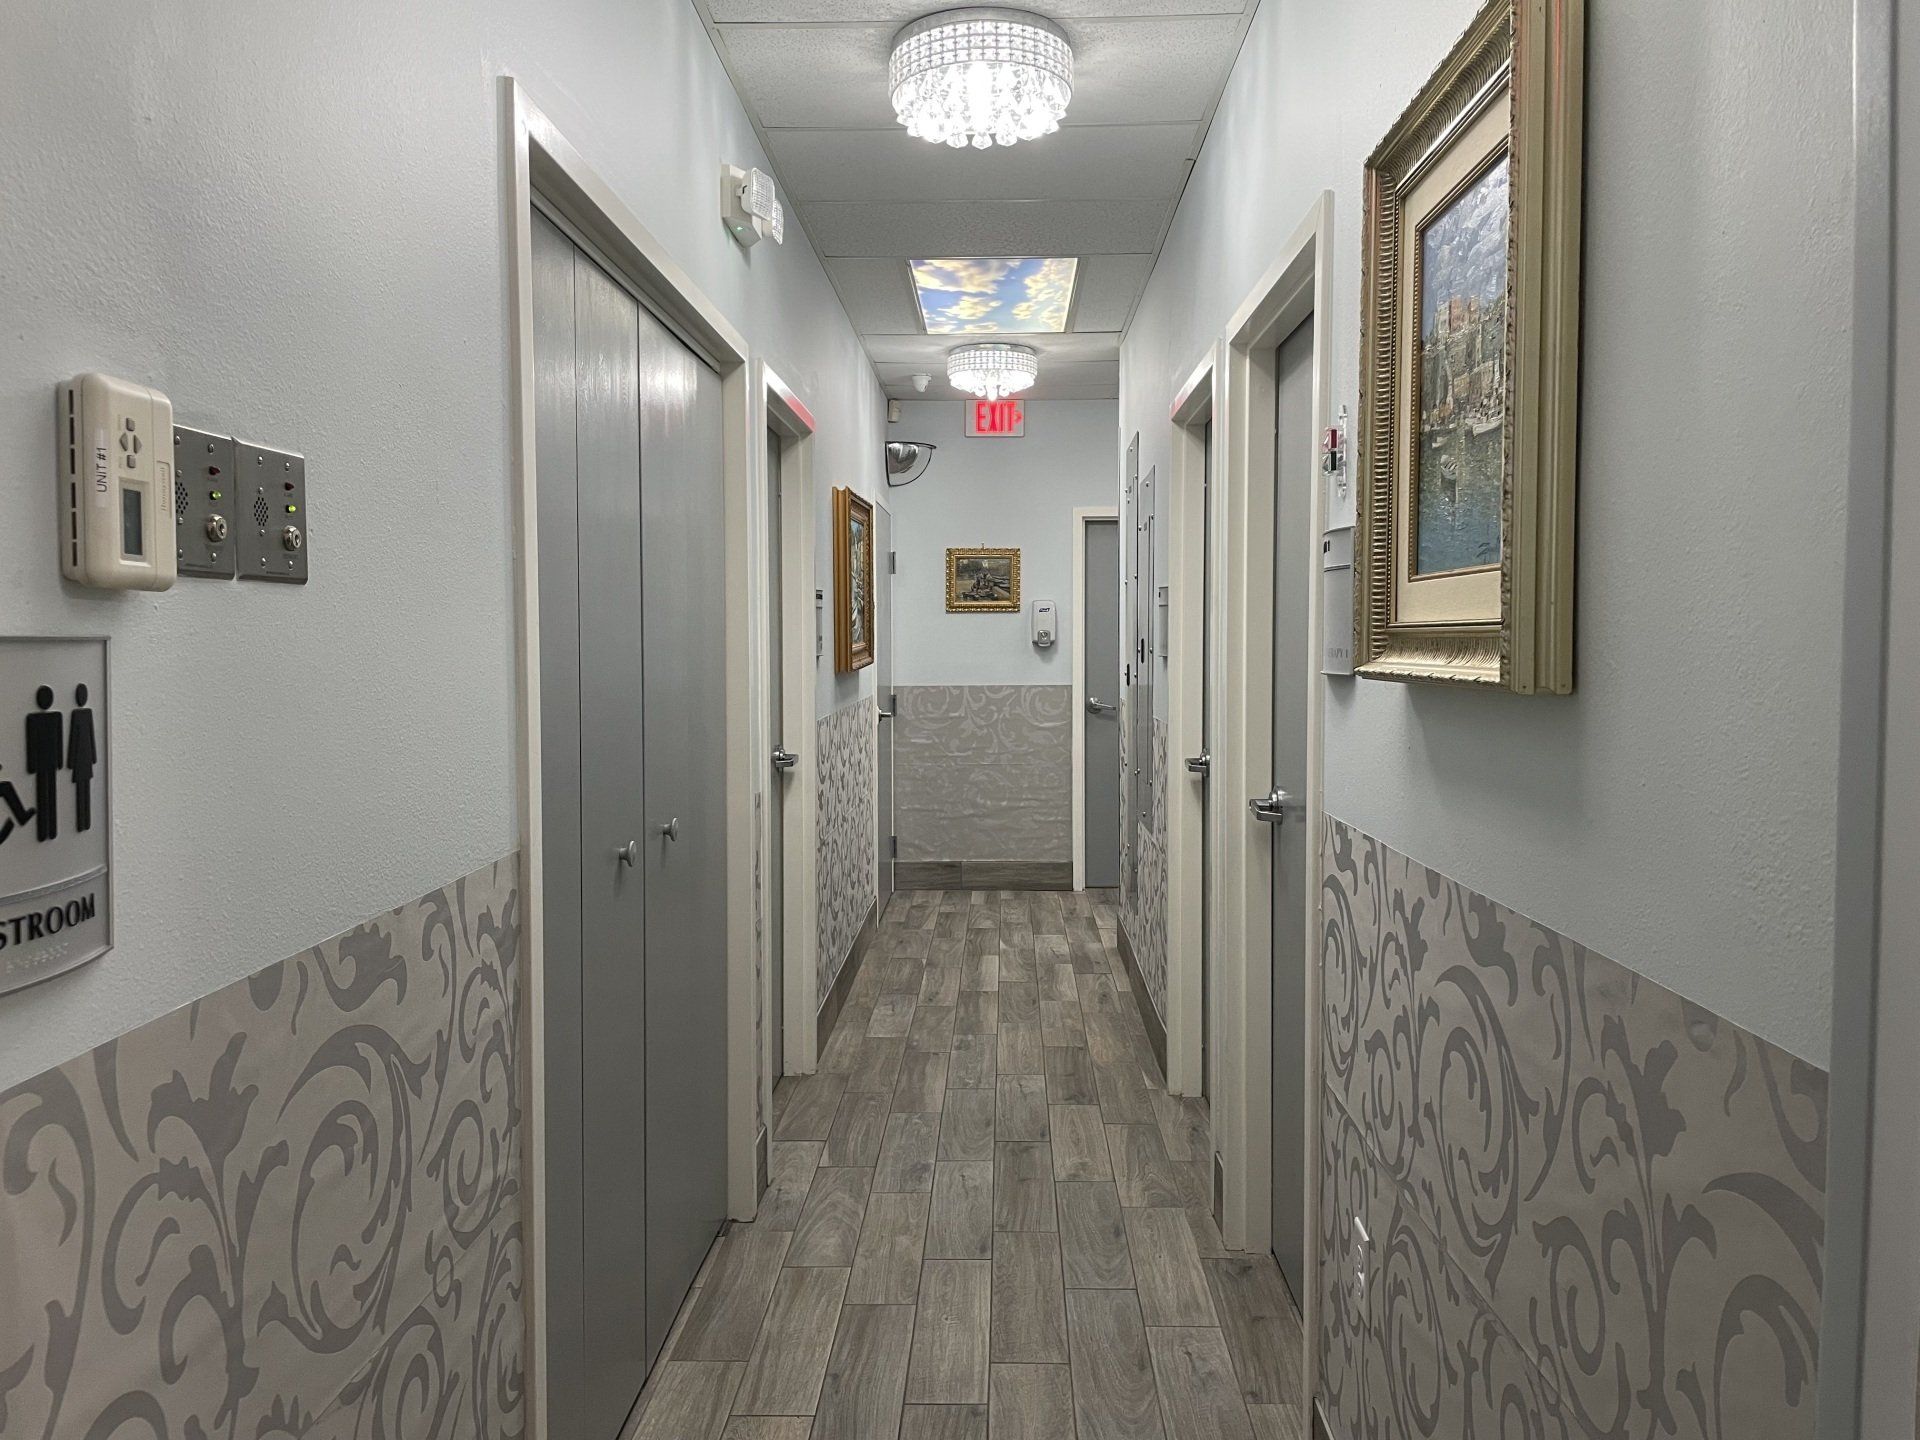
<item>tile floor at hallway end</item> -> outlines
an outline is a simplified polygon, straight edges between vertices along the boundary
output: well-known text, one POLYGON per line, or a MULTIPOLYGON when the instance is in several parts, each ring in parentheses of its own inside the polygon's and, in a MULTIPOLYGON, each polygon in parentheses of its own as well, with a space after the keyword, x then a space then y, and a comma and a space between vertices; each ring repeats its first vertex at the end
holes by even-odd
POLYGON ((735 1224, 717 1244, 678 1319, 625 1440, 1303 1440, 1300 1320, 1271 1257, 1228 1254, 1209 1211, 1206 1108, 1165 1092, 1116 947, 1114 902, 1104 893, 915 891, 893 897, 814 1075, 780 1082, 767 1191, 753 1224, 735 1224))

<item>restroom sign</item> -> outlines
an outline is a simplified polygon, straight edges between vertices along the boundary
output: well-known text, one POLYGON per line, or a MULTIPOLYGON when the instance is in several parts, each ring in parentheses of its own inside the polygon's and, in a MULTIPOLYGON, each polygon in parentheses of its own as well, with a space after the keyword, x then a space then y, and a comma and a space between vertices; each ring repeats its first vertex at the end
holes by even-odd
POLYGON ((1024 403, 1018 399, 982 400, 967 403, 966 436, 976 438, 1008 438, 1022 436, 1024 432, 1024 403))
POLYGON ((14 990, 95 959, 111 947, 110 827, 106 641, 102 639, 0 639, 0 993, 14 990))

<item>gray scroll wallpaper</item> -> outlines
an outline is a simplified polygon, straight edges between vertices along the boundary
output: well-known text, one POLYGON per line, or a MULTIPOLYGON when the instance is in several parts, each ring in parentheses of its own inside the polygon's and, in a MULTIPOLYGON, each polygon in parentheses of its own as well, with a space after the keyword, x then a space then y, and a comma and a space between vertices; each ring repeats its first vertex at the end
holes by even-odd
POLYGON ((1631 971, 1451 881, 1332 818, 1322 832, 1324 1067, 1321 1236, 1323 1399, 1341 1440, 1460 1436, 1713 1440, 1792 1440, 1812 1433, 1824 1229, 1827 1075, 1631 971), (1368 1285, 1358 1287, 1356 1216, 1367 1232, 1368 1285))
POLYGON ((895 823, 902 861, 1072 862, 1072 686, 901 686, 896 693, 894 780, 895 823))
POLYGON ((875 708, 872 699, 863 699, 817 721, 817 964, 818 1000, 824 1004, 877 897, 875 708))
MULTIPOLYGON (((1149 813, 1146 825, 1122 823, 1122 868, 1121 920, 1155 1012, 1164 1021, 1166 1013, 1167 899, 1167 788, 1168 733, 1165 721, 1155 718, 1152 727, 1152 749, 1148 758, 1150 790, 1149 813)), ((1121 765, 1124 778, 1129 762, 1126 736, 1131 727, 1123 722, 1121 765)), ((1123 777, 1123 796, 1127 793, 1123 777)))
POLYGON ((484 1440, 525 1434, 518 1026, 521 911, 517 859, 510 857, 0 1094, 0 1434, 128 1440, 295 1437, 484 1440))

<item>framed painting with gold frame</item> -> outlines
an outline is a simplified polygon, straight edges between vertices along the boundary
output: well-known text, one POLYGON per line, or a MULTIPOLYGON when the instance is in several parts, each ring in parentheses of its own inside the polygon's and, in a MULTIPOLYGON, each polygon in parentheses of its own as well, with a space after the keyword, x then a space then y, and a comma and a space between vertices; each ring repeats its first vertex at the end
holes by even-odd
POLYGON ((1018 548, 948 548, 946 552, 946 610, 951 613, 991 613, 1018 612, 1021 608, 1021 553, 1018 548))
POLYGON ((1518 693, 1568 693, 1573 685, 1574 536, 1581 259, 1584 0, 1492 0, 1367 162, 1365 184, 1360 483, 1355 554, 1355 673, 1375 678, 1493 685, 1518 693))
POLYGON ((833 492, 834 535, 835 667, 838 672, 856 671, 874 663, 874 596, 873 505, 849 488, 836 487, 833 492))

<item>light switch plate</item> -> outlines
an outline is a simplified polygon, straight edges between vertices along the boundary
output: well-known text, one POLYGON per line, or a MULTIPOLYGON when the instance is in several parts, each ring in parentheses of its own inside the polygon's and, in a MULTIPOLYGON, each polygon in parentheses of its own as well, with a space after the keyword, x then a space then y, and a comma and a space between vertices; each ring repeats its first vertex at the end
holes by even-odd
POLYGON ((232 438, 177 425, 174 429, 174 505, 178 574, 184 577, 234 579, 239 539, 234 506, 234 442, 232 438))
POLYGON ((308 518, 303 456, 235 439, 236 501, 235 531, 238 537, 238 578, 305 584, 308 579, 308 518))

